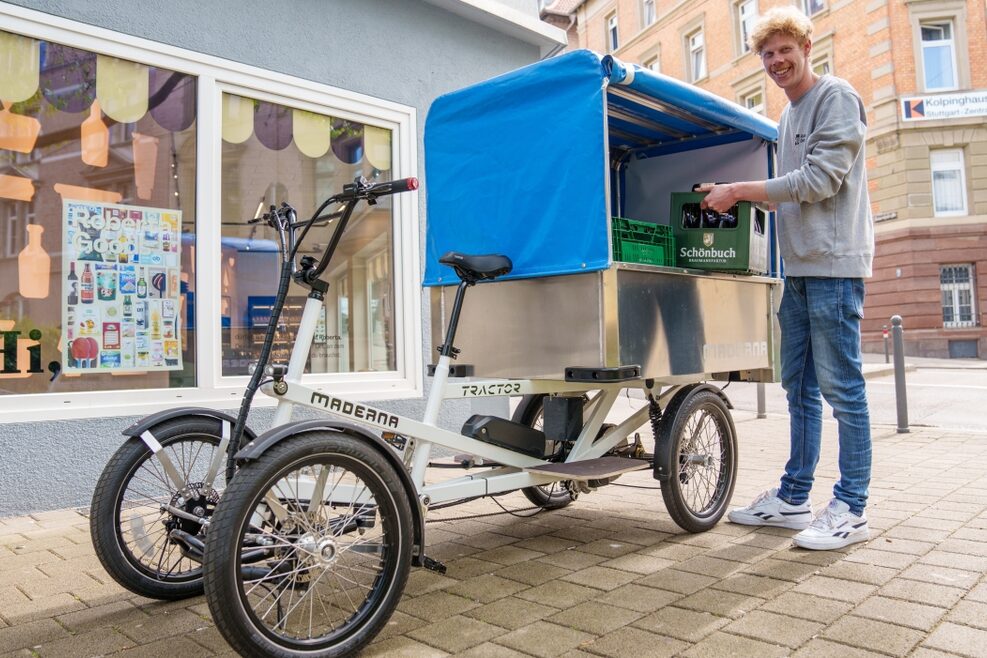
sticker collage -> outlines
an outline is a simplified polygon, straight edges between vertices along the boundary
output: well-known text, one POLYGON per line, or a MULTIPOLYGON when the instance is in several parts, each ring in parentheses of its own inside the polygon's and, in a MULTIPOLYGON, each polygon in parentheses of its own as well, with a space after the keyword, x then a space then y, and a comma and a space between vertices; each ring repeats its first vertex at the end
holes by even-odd
POLYGON ((67 273, 63 286, 62 326, 64 330, 63 356, 64 371, 78 373, 135 372, 182 369, 182 359, 180 315, 181 211, 67 200, 63 204, 64 233, 63 271, 67 273))

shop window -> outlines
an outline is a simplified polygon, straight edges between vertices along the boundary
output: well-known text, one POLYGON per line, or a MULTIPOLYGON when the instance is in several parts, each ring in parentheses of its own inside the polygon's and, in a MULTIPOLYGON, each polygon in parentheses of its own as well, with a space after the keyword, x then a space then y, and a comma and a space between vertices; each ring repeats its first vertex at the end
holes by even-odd
MULTIPOLYGON (((391 131, 346 118, 303 110, 283 104, 227 93, 223 95, 222 193, 222 375, 245 375, 262 342, 276 292, 279 263, 276 234, 264 225, 245 223, 273 205, 289 202, 303 219, 309 218, 320 203, 358 176, 379 181, 391 180, 391 131)), ((375 206, 361 205, 350 219, 328 271, 331 284, 306 370, 310 373, 392 371, 396 369, 395 309, 393 277, 392 197, 382 197, 375 206)), ((308 289, 292 284, 274 359, 286 363, 308 289)), ((326 226, 311 229, 298 254, 321 259, 337 223, 335 219, 326 226)))
POLYGON ((706 77, 707 73, 706 54, 704 34, 701 29, 686 36, 686 40, 688 53, 689 74, 689 81, 694 82, 698 81, 706 77))
POLYGON ((976 325, 976 314, 974 290, 973 264, 944 265, 940 269, 940 283, 942 299, 942 307, 943 327, 948 328, 970 327, 976 325))
POLYGON ((0 374, 0 394, 59 393, 188 387, 196 385, 194 328, 195 274, 194 270, 196 170, 196 77, 51 41, 0 31, 0 218, 4 245, 0 253, 0 346, 5 356, 0 374), (61 373, 52 380, 48 365, 57 363, 61 373))
POLYGON ((642 23, 645 27, 649 26, 655 22, 657 18, 656 0, 642 0, 642 23))
POLYGON ((612 13, 607 17, 606 24, 606 35, 607 53, 614 53, 619 47, 618 21, 616 13, 612 13))
POLYGON ((934 212, 936 217, 967 215, 967 209, 964 164, 964 158, 962 149, 941 149, 931 151, 930 158, 933 194, 934 212))
POLYGON ((826 0, 803 0, 803 8, 805 13, 809 16, 816 14, 825 10, 827 5, 826 0))
POLYGON ((957 89, 956 52, 953 34, 954 30, 952 21, 930 21, 921 23, 920 27, 921 37, 922 59, 925 91, 945 91, 957 89))
POLYGON ((734 14, 734 20, 736 27, 735 33, 738 40, 738 45, 737 52, 742 55, 751 51, 750 46, 748 44, 748 40, 758 15, 758 8, 756 0, 742 0, 733 4, 734 14))

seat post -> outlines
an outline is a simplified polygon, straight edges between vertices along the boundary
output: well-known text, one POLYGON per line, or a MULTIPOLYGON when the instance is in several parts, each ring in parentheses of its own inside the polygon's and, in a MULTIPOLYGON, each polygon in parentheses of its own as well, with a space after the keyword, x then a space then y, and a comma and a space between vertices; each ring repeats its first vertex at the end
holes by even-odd
POLYGON ((463 279, 458 286, 454 302, 449 324, 444 342, 439 349, 440 355, 449 357, 455 360, 457 352, 453 345, 461 311, 464 301, 466 289, 475 283, 468 279, 463 279))

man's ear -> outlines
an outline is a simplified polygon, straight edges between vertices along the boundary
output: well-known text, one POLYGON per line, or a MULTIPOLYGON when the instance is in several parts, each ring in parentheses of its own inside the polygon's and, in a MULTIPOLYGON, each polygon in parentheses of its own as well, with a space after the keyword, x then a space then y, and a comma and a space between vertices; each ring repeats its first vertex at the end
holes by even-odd
POLYGON ((807 39, 803 47, 804 53, 806 57, 808 57, 811 51, 812 43, 811 39, 807 39))

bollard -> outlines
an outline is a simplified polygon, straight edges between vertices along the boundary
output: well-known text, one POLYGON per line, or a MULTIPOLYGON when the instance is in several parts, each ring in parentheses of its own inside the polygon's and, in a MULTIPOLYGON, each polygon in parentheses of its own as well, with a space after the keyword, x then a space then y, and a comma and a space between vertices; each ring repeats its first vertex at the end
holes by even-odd
POLYGON ((883 325, 882 329, 884 348, 885 363, 887 364, 890 363, 889 350, 889 333, 887 325, 883 325))
POLYGON ((766 411, 766 407, 765 384, 762 382, 758 382, 756 387, 757 397, 757 419, 763 419, 767 417, 766 411))
POLYGON ((906 390, 902 318, 896 315, 891 317, 894 359, 895 393, 897 409, 897 433, 909 433, 906 390))

